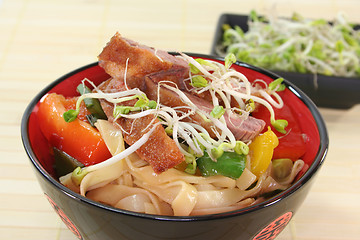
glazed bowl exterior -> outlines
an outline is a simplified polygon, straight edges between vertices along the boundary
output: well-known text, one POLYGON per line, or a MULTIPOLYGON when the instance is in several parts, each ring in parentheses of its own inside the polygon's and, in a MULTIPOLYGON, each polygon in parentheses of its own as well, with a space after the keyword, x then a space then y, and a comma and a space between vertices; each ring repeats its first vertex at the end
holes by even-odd
MULTIPOLYGON (((42 135, 37 123, 36 114, 39 102, 44 95, 50 92, 54 92, 68 96, 74 96, 76 87, 85 77, 97 84, 109 78, 102 68, 95 62, 65 75, 53 82, 39 93, 31 102, 24 113, 21 126, 22 141, 26 152, 29 158, 37 179, 47 199, 59 216, 78 239, 90 240, 133 239, 186 239, 190 240, 201 239, 213 240, 217 239, 230 240, 239 239, 270 240, 275 238, 287 225, 305 199, 326 156, 329 141, 325 124, 318 110, 311 100, 297 87, 285 80, 289 92, 291 104, 297 107, 303 117, 301 121, 308 134, 317 136, 313 143, 307 145, 307 156, 310 160, 309 168, 299 176, 292 186, 286 190, 261 203, 235 211, 209 215, 199 216, 180 217, 151 215, 117 209, 88 199, 70 190, 61 184, 55 177, 54 171, 46 140, 42 135)), ((234 66, 237 70, 242 70, 249 79, 264 78, 272 80, 280 77, 270 72, 244 63, 237 62, 234 66)), ((205 55, 193 54, 189 56, 222 61, 223 59, 205 55)))

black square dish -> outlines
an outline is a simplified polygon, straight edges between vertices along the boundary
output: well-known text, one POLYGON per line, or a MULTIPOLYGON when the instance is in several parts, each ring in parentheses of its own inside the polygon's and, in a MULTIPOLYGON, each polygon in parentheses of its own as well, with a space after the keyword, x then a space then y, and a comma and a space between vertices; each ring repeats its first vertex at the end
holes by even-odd
MULTIPOLYGON (((294 72, 286 72, 274 71, 272 72, 284 78, 293 83, 309 96, 318 107, 322 107, 346 109, 353 107, 356 104, 360 103, 360 78, 339 77, 320 75, 318 73, 316 83, 315 82, 314 74, 308 73, 306 74, 294 72)), ((211 50, 211 54, 217 56, 221 56, 216 50, 217 45, 222 41, 223 31, 222 25, 228 24, 232 27, 239 26, 245 33, 248 29, 248 15, 224 14, 219 17, 211 50)), ((359 24, 354 29, 360 29, 359 24)))

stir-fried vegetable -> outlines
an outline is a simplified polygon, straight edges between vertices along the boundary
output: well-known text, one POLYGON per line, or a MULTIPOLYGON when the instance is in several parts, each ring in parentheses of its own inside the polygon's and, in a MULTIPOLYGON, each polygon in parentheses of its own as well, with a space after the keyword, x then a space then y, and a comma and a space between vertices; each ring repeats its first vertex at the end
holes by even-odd
POLYGON ((291 19, 277 18, 270 16, 267 18, 258 16, 255 11, 252 11, 248 23, 249 29, 245 33, 237 26, 232 27, 228 25, 223 25, 224 31, 223 38, 217 49, 218 54, 224 56, 228 53, 233 53, 241 61, 261 67, 267 68, 273 70, 306 73, 306 72, 326 75, 352 77, 360 76, 360 30, 354 30, 353 25, 348 22, 343 14, 339 13, 332 25, 322 19, 312 20, 304 19, 300 15, 295 13, 291 19))
MULTIPOLYGON (((274 109, 275 114, 279 117, 287 120, 288 124, 287 129, 286 127, 287 132, 285 135, 281 133, 281 134, 275 131, 274 133, 279 137, 279 145, 274 150, 273 157, 274 159, 281 158, 289 158, 294 161, 298 159, 304 155, 306 147, 305 144, 305 138, 308 136, 304 136, 301 128, 300 127, 299 122, 302 116, 296 116, 293 109, 286 105, 285 105, 280 109, 274 109)), ((259 118, 264 119, 265 122, 267 122, 267 126, 271 126, 271 124, 268 119, 269 119, 269 113, 261 106, 256 110, 258 111, 253 112, 253 116, 259 118)))
POLYGON ((282 179, 290 175, 291 172, 293 167, 293 162, 292 160, 287 158, 282 158, 284 159, 276 159, 272 161, 273 172, 275 176, 279 179, 282 179))
POLYGON ((56 175, 59 177, 63 176, 71 172, 78 167, 84 167, 84 165, 80 162, 68 154, 54 147, 53 149, 55 162, 55 167, 56 175))
POLYGON ((86 168, 76 167, 78 168, 75 168, 71 175, 71 178, 74 183, 78 186, 79 186, 82 180, 87 174, 88 172, 86 168))
MULTIPOLYGON (((94 126, 94 124, 97 120, 98 119, 107 119, 107 117, 102 108, 99 100, 98 99, 90 98, 85 98, 84 101, 86 107, 89 111, 91 114, 86 116, 91 125, 94 126)), ((77 90, 81 95, 91 93, 91 90, 83 83, 78 85, 77 90)))
POLYGON ((223 175, 231 178, 236 179, 240 177, 245 167, 246 159, 246 155, 242 154, 238 154, 235 152, 224 152, 221 157, 217 158, 216 162, 211 159, 206 152, 203 156, 197 159, 197 164, 203 176, 223 175))
MULTIPOLYGON (((52 93, 47 95, 41 100, 41 104, 39 106, 38 113, 39 125, 44 135, 51 145, 65 152, 79 161, 86 166, 95 164, 103 161, 107 159, 111 156, 99 132, 88 123, 79 119, 76 119, 70 123, 68 123, 63 119, 63 115, 67 110, 68 101, 71 101, 60 95, 52 93)), ((80 113, 80 106, 78 111, 80 113)))
POLYGON ((264 134, 257 136, 254 140, 249 146, 250 151, 249 152, 250 157, 251 161, 251 172, 258 176, 263 173, 265 172, 269 165, 273 156, 273 152, 276 147, 278 146, 279 142, 277 136, 272 132, 270 128, 264 134))

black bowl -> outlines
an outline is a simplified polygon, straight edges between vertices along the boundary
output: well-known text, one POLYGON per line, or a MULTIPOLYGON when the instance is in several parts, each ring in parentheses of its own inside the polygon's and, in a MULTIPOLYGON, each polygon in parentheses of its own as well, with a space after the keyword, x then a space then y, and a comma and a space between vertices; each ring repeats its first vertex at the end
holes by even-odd
MULTIPOLYGON (((151 215, 138 213, 114 208, 88 199, 70 190, 58 182, 54 176, 53 161, 49 154, 47 142, 41 133, 36 120, 36 113, 40 99, 48 92, 56 92, 68 96, 75 95, 75 87, 86 77, 98 84, 109 77, 97 63, 92 63, 65 75, 52 83, 38 94, 31 102, 24 113, 21 126, 21 131, 23 144, 45 196, 58 214, 71 231, 80 239, 104 240, 109 239, 257 239, 273 239, 282 231, 303 202, 309 191, 316 175, 324 160, 328 149, 328 137, 326 127, 320 114, 313 102, 300 90, 292 84, 286 81, 287 89, 291 106, 297 106, 297 112, 302 115, 301 127, 307 134, 314 137, 307 145, 307 151, 304 157, 309 164, 309 168, 301 173, 290 188, 258 204, 235 211, 209 215, 182 217, 151 215)), ((235 68, 242 71, 249 79, 262 78, 270 81, 279 77, 265 70, 242 63, 236 63, 235 68)), ((217 60, 222 62, 222 59, 205 55, 189 54, 191 56, 217 60)))

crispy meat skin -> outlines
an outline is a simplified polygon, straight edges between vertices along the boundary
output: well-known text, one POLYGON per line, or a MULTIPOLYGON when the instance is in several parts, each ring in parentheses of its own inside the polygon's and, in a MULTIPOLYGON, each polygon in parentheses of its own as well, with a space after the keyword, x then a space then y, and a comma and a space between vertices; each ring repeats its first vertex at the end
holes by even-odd
POLYGON ((124 79, 125 71, 126 68, 126 82, 129 88, 138 88, 143 90, 144 84, 144 77, 149 74, 157 72, 173 70, 182 71, 184 75, 188 72, 189 67, 187 63, 181 59, 175 57, 162 50, 157 50, 137 43, 131 40, 124 38, 117 32, 99 55, 99 64, 111 77, 119 79, 124 79), (127 70, 126 67, 127 58, 128 59, 127 70))
MULTIPOLYGON (((159 124, 151 135, 147 142, 143 145, 137 150, 137 154, 143 159, 147 161, 156 173, 160 173, 179 164, 185 160, 184 155, 180 151, 173 140, 165 133, 164 128, 159 124)), ((130 132, 130 134, 125 134, 125 141, 130 145, 136 142, 146 132, 150 131, 151 127, 149 127, 145 132, 141 132, 155 119, 154 123, 158 123, 160 121, 151 115, 149 115, 139 119, 133 120, 125 119, 123 118, 118 120, 118 122, 123 128, 126 132, 130 132)))
MULTIPOLYGON (((150 164, 150 165, 156 173, 160 173, 179 164, 185 160, 184 156, 180 151, 173 139, 168 136, 162 126, 158 125, 151 135, 147 142, 136 151, 139 156, 150 164)), ((160 121, 153 115, 149 115, 135 120, 124 118, 117 119, 117 122, 124 131, 123 133, 124 139, 127 144, 131 145, 141 138, 146 132, 150 131, 151 127, 147 128, 148 125, 153 121, 154 125, 160 121)), ((125 84, 120 80, 114 79, 110 79, 100 85, 99 88, 104 92, 125 91, 125 84)), ((108 117, 109 121, 114 121, 113 114, 113 105, 104 100, 101 100, 101 104, 105 112, 108 117)), ((133 100, 123 104, 133 105, 135 100, 133 100)))

